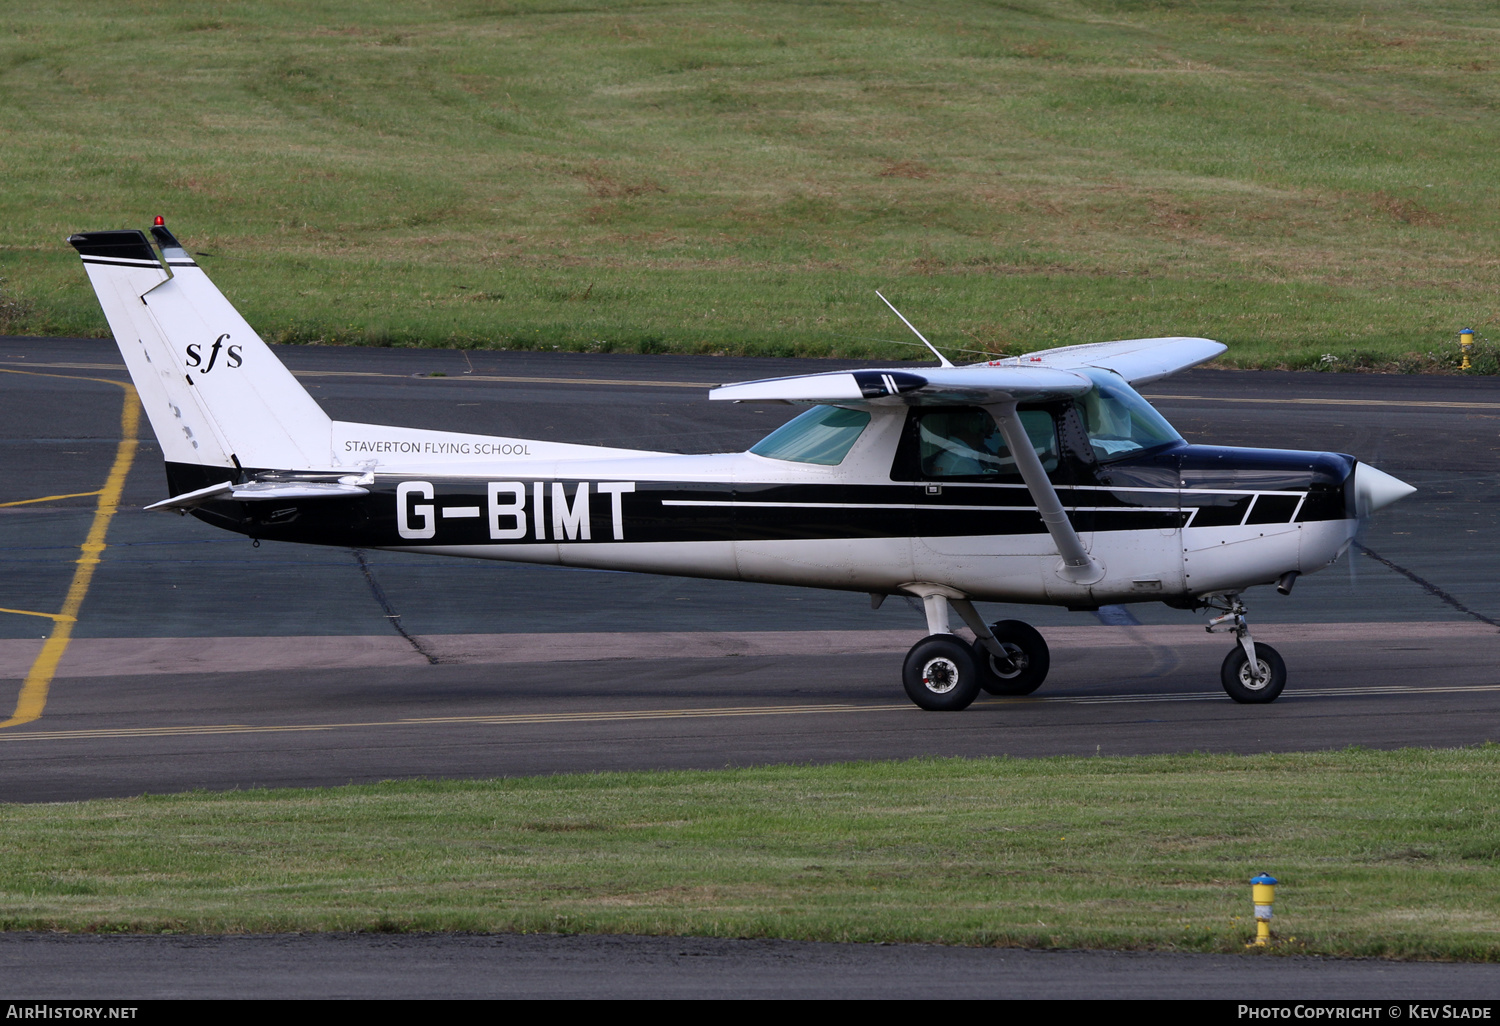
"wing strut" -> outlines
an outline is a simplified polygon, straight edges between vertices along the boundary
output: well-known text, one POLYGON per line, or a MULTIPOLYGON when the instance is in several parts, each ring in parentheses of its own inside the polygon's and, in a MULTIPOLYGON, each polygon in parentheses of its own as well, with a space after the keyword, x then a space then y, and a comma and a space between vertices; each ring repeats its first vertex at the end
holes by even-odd
POLYGON ((1104 569, 1089 554, 1067 516, 1062 505, 1020 420, 1014 402, 987 407, 1000 429, 1042 519, 1063 559, 1062 577, 1079 584, 1093 584, 1104 577, 1104 569))

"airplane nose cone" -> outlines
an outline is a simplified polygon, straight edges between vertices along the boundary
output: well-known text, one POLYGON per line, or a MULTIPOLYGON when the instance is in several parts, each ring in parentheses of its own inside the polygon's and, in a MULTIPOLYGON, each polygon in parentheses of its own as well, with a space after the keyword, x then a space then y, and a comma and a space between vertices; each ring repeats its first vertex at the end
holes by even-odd
POLYGON ((1363 518, 1384 507, 1415 492, 1416 488, 1367 464, 1361 463, 1356 466, 1354 484, 1356 516, 1363 518))

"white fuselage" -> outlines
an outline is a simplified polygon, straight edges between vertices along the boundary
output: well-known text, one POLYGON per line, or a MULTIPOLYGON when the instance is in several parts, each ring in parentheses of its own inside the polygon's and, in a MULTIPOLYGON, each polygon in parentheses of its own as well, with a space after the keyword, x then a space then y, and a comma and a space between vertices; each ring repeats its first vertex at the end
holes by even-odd
POLYGON ((1063 488, 1074 518, 1100 509, 1098 498, 1128 491, 1135 512, 1172 514, 1153 527, 1079 532, 1104 575, 1086 584, 1065 577, 1057 549, 1045 530, 1016 533, 924 533, 917 519, 947 509, 971 515, 1035 515, 1035 506, 1023 483, 945 485, 966 494, 964 504, 947 506, 920 482, 892 482, 892 466, 906 411, 880 410, 842 461, 836 466, 811 465, 749 454, 676 455, 612 450, 581 458, 577 446, 553 459, 536 457, 556 444, 335 423, 339 470, 373 472, 377 483, 404 481, 399 542, 378 547, 423 553, 884 593, 932 583, 980 600, 1079 606, 1170 599, 1233 591, 1274 581, 1287 571, 1312 572, 1337 559, 1354 535, 1354 519, 1192 527, 1194 493, 1206 491, 1221 499, 1235 489, 1117 488, 1096 484, 1063 488), (641 539, 637 514, 642 502, 701 518, 776 517, 789 525, 814 514, 824 525, 843 521, 848 529, 812 537, 746 537, 641 539), (879 513, 886 523, 908 517, 911 530, 862 537, 861 522, 879 513), (583 538, 577 522, 580 484, 595 528, 583 538), (494 538, 474 537, 480 520, 494 538), (691 487, 706 484, 718 490, 698 495, 691 487), (444 501, 457 487, 466 498, 444 501), (686 485, 686 494, 662 490, 686 485))

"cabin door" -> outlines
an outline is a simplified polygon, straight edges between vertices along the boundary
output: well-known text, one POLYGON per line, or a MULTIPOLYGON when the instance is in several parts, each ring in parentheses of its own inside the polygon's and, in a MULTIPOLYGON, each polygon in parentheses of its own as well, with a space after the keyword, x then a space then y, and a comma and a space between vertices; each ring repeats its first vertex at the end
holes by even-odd
MULTIPOLYGON (((1049 545, 1044 527, 997 424, 987 411, 977 406, 913 408, 898 454, 893 477, 913 481, 916 547, 935 555, 982 558, 997 556, 1036 555, 1039 545, 1049 545)), ((1059 455, 1054 410, 1044 407, 1022 407, 1018 414, 1046 471, 1059 489, 1072 477, 1059 455)))

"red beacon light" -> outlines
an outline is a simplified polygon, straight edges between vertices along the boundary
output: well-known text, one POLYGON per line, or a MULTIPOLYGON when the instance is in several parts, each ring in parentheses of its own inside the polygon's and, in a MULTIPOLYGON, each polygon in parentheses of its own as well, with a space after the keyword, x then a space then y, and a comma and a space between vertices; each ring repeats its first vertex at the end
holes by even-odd
POLYGON ((164 220, 163 216, 159 215, 154 218, 154 225, 159 227, 164 226, 164 220))

